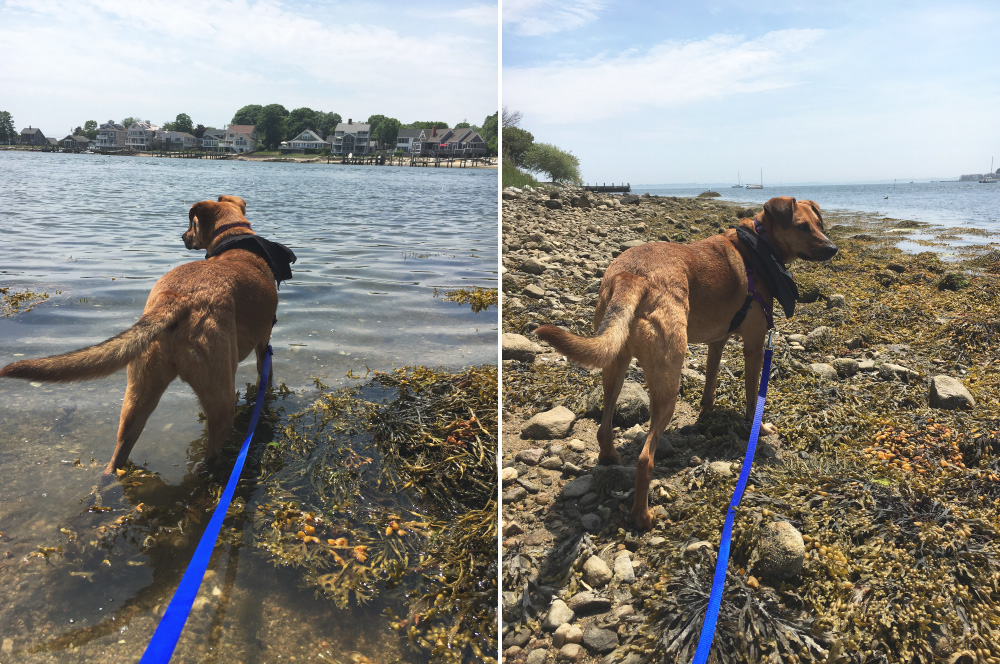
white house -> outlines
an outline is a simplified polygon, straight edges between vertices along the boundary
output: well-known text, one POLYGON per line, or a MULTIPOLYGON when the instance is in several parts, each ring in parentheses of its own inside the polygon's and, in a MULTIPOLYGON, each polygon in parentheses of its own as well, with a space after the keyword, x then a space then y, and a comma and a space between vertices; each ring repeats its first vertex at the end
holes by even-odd
POLYGON ((152 149, 152 145, 159 127, 147 121, 136 121, 129 127, 125 145, 132 150, 144 151, 152 149))
POLYGON ((174 131, 158 131, 156 142, 165 150, 176 151, 190 149, 196 147, 197 143, 196 137, 189 133, 174 131))
POLYGON ((255 125, 228 125, 225 135, 219 142, 219 146, 222 151, 239 153, 255 151, 257 146, 257 134, 255 125))
POLYGON ((354 123, 350 118, 346 124, 342 122, 338 124, 332 137, 327 138, 333 154, 345 155, 350 154, 359 155, 368 154, 371 150, 370 141, 371 125, 366 123, 354 123))
POLYGON ((278 150, 287 152, 298 151, 303 151, 307 149, 321 150, 329 148, 330 144, 321 138, 317 133, 310 129, 306 129, 297 136, 287 141, 283 141, 278 150))

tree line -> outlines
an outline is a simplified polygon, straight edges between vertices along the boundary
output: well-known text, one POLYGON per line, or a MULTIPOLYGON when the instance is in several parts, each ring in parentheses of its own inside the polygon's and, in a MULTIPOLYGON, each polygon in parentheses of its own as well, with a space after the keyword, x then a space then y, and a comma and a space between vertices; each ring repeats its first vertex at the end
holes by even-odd
MULTIPOLYGON (((344 121, 339 113, 319 111, 304 107, 288 110, 280 104, 259 105, 251 104, 238 109, 232 119, 231 124, 256 126, 260 144, 269 149, 276 149, 282 141, 291 140, 307 129, 313 130, 324 140, 334 132, 338 124, 344 121)), ((442 121, 421 121, 402 124, 398 119, 379 115, 372 115, 364 122, 371 125, 371 139, 383 145, 394 146, 399 128, 449 128, 449 124, 442 121)), ((480 128, 465 121, 456 124, 455 128, 471 128, 479 132, 487 143, 489 152, 496 154, 498 145, 498 112, 486 118, 480 128)), ((188 133, 200 138, 208 131, 217 128, 200 124, 194 125, 192 118, 186 113, 179 113, 173 121, 163 122, 161 130, 188 133)), ((0 111, 0 143, 11 143, 19 139, 10 112, 0 111)), ((73 129, 73 134, 86 136, 89 140, 97 140, 98 123, 92 119, 73 129)), ((126 129, 139 119, 135 117, 126 117, 120 122, 126 129)))
POLYGON ((544 143, 536 143, 532 134, 519 126, 522 118, 521 112, 504 107, 502 120, 503 152, 503 161, 525 171, 547 174, 552 182, 569 182, 577 184, 582 183, 579 168, 579 158, 550 144, 544 143))

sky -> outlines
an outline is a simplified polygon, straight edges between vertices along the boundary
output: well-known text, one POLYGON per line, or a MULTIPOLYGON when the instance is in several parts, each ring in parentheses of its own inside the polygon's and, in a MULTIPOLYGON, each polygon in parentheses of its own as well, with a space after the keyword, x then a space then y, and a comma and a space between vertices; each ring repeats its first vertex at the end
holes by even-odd
POLYGON ((523 114, 520 127, 534 134, 535 141, 553 144, 577 156, 585 182, 628 182, 636 184, 759 182, 767 184, 826 183, 956 178, 962 174, 987 172, 992 156, 1000 161, 1000 3, 950 0, 946 2, 743 0, 737 2, 672 0, 653 2, 586 0, 504 0, 502 4, 502 104, 523 114))
POLYGON ((424 0, 365 2, 241 0, 0 0, 0 109, 11 113, 16 128, 40 127, 46 136, 61 138, 89 119, 101 123, 135 116, 161 125, 186 112, 194 123, 223 128, 244 105, 279 103, 290 111, 299 107, 338 113, 345 119, 364 120, 377 113, 408 123, 418 121, 468 122, 478 126, 498 109, 498 10, 496 1, 459 0, 446 6, 424 0))

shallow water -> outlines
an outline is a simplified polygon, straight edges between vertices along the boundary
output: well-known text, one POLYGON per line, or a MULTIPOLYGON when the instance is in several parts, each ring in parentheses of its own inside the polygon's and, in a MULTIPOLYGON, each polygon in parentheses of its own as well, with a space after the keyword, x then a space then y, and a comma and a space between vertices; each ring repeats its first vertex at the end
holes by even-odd
MULTIPOLYGON (((32 310, 0 321, 0 362, 63 352, 104 340, 134 323, 155 280, 169 269, 204 255, 186 251, 180 239, 191 203, 229 193, 244 197, 254 231, 295 250, 294 280, 282 284, 273 336, 275 385, 284 382, 294 393, 282 404, 290 410, 309 401, 317 377, 332 388, 351 382, 344 374, 416 364, 454 368, 497 361, 495 308, 482 313, 434 297, 434 290, 497 286, 497 170, 409 168, 161 159, 0 152, 0 228, 6 241, 0 251, 0 285, 49 293, 49 299, 32 310)), ((125 380, 123 372, 96 381, 63 385, 4 381, 0 388, 0 585, 6 589, 0 612, 0 636, 21 661, 137 661, 192 552, 223 480, 192 471, 202 455, 204 428, 192 390, 179 381, 170 386, 133 451, 132 460, 146 470, 97 493, 93 490, 113 449, 125 380), (138 530, 111 536, 115 520, 141 503, 177 520, 169 534, 150 544, 138 530), (40 547, 63 548, 45 558, 40 547)), ((240 518, 229 520, 174 661, 275 661, 293 656, 311 661, 351 661, 353 650, 380 662, 402 654, 377 605, 344 611, 298 587, 293 571, 273 567, 262 553, 241 545, 245 536, 240 518)), ((250 511, 266 487, 245 482, 236 499, 250 511)), ((239 367, 237 387, 256 382, 253 355, 239 367)), ((245 436, 246 419, 238 420, 231 444, 245 436)), ((258 427, 255 443, 270 440, 268 427, 258 427)))

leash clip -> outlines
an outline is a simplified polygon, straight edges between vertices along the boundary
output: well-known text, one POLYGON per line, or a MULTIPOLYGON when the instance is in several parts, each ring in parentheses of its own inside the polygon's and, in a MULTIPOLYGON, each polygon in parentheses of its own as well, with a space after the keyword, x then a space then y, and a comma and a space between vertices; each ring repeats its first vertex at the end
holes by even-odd
POLYGON ((773 342, 775 330, 773 327, 769 331, 766 347, 766 350, 773 350, 773 342))

